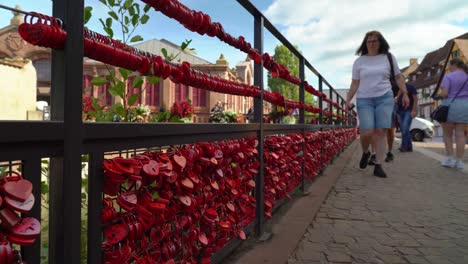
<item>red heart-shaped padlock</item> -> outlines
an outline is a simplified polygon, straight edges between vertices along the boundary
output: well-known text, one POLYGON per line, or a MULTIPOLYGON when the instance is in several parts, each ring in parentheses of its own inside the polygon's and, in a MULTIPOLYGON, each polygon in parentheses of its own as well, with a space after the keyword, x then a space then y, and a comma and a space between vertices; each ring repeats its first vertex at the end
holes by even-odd
POLYGON ((123 224, 115 224, 105 228, 103 232, 106 239, 107 243, 114 245, 118 243, 127 237, 128 233, 128 229, 127 225, 123 224))
POLYGON ((40 233, 41 229, 41 225, 39 221, 36 219, 31 217, 27 217, 22 219, 16 224, 16 225, 12 227, 11 232, 11 234, 15 236, 15 237, 27 239, 34 239, 38 237, 40 233))
POLYGON ((3 189, 4 187, 5 194, 9 197, 18 201, 22 202, 26 201, 29 197, 31 195, 33 186, 32 185, 30 181, 23 179, 21 179, 17 181, 10 181, 4 184, 3 189))
POLYGON ((11 197, 6 197, 5 200, 5 204, 10 208, 16 211, 23 213, 27 213, 31 210, 34 205, 35 201, 35 198, 33 194, 30 194, 30 195, 26 201, 22 202, 9 198, 11 197))

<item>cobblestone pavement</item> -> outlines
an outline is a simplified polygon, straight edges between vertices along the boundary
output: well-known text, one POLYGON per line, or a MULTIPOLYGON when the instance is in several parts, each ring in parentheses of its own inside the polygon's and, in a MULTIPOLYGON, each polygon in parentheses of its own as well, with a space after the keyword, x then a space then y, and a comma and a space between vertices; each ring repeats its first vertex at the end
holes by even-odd
POLYGON ((372 176, 372 167, 362 170, 357 167, 361 153, 357 152, 346 166, 336 185, 332 190, 294 252, 290 257, 288 263, 413 263, 421 264, 468 263, 468 174, 440 167, 440 163, 417 152, 409 153, 397 153, 393 163, 383 165, 390 178, 383 179, 372 176))

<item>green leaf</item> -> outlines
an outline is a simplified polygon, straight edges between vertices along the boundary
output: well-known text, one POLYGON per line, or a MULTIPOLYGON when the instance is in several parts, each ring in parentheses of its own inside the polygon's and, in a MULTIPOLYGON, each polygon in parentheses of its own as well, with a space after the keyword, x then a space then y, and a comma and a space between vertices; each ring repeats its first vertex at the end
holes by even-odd
POLYGON ((133 0, 126 0, 123 6, 125 10, 126 8, 126 10, 128 9, 132 6, 133 2, 133 0))
POLYGON ((98 0, 105 5, 107 5, 107 4, 106 0, 98 0))
POLYGON ((163 55, 166 59, 168 58, 168 54, 166 49, 164 48, 162 48, 161 51, 163 55))
POLYGON ((135 28, 136 23, 137 24, 139 20, 139 15, 136 14, 132 16, 132 24, 135 28))
POLYGON ((152 195, 152 197, 153 201, 159 198, 160 197, 158 193, 156 192, 155 191, 152 195))
POLYGON ((87 196, 86 193, 81 193, 81 198, 82 200, 86 200, 87 196))
POLYGON ((110 38, 113 38, 113 34, 114 34, 112 29, 107 27, 104 28, 104 29, 110 38))
POLYGON ((141 13, 139 4, 135 3, 136 4, 133 4, 134 9, 135 7, 136 13, 136 14, 140 15, 140 11, 141 13))
POLYGON ((125 91, 125 83, 121 81, 118 81, 118 83, 110 88, 109 89, 109 93, 114 96, 120 96, 122 98, 124 97, 125 91), (113 94, 112 93, 115 93, 115 95, 113 94), (111 91, 112 89, 112 92, 111 91))
POLYGON ((148 22, 149 18, 149 16, 145 14, 146 15, 144 15, 140 18, 141 24, 146 24, 148 22))
POLYGON ((41 194, 48 194, 49 191, 49 187, 46 181, 41 181, 41 194))
POLYGON ((122 104, 121 103, 117 103, 113 105, 113 106, 115 113, 121 116, 125 116, 125 110, 122 104))
POLYGON ((128 33, 129 31, 128 27, 124 25, 123 24, 122 28, 124 32, 124 33, 128 33))
POLYGON ((111 6, 115 6, 115 0, 108 0, 109 5, 111 6))
POLYGON ((109 28, 113 27, 112 26, 112 18, 107 18, 106 21, 106 26, 109 28))
POLYGON ((144 39, 139 35, 135 35, 137 36, 132 37, 130 41, 131 42, 143 41, 142 40, 144 39))
POLYGON ((141 76, 137 76, 133 81, 133 88, 141 88, 143 83, 143 80, 141 76))
POLYGON ((160 82, 161 78, 155 76, 151 76, 150 78, 149 76, 149 84, 155 84, 160 82))
POLYGON ((156 188, 157 187, 157 183, 155 182, 154 182, 149 185, 149 186, 153 188, 156 188))
POLYGON ((185 50, 191 42, 193 40, 185 40, 181 45, 181 50, 185 50))
POLYGON ((114 11, 111 11, 107 13, 115 20, 118 21, 119 19, 117 15, 114 11))
POLYGON ((98 106, 97 100, 93 100, 92 104, 93 108, 97 110, 100 109, 99 104, 98 106))
POLYGON ((124 17, 125 25, 128 25, 130 22, 130 18, 127 16, 124 17))
POLYGON ((120 68, 118 69, 121 75, 124 79, 124 80, 128 79, 128 75, 129 76, 131 72, 129 70, 122 68, 120 68))
MULTIPOLYGON (((93 8, 89 6, 86 6, 84 9, 84 24, 87 24, 90 19, 92 15, 92 13, 91 13, 93 8)), ((102 0, 104 1, 106 0, 102 0)))
POLYGON ((95 86, 100 86, 104 85, 108 82, 107 79, 106 79, 102 77, 96 77, 92 79, 91 84, 95 86))
POLYGON ((135 15, 135 9, 133 5, 128 9, 128 11, 130 15, 131 16, 135 15))
POLYGON ((139 97, 141 95, 137 94, 132 94, 129 99, 128 104, 129 105, 131 106, 134 105, 134 104, 139 97))
POLYGON ((145 14, 146 13, 150 10, 151 6, 147 5, 145 5, 144 10, 145 14))

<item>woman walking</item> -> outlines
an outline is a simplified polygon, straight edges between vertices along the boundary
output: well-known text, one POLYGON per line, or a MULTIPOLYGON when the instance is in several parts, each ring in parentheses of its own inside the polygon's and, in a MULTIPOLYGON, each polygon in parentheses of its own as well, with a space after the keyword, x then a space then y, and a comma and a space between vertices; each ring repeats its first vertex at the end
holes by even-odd
POLYGON ((445 98, 442 102, 442 105, 448 105, 449 109, 447 118, 447 122, 442 123, 444 138, 445 148, 447 156, 442 162, 441 165, 447 167, 452 167, 461 170, 465 167, 463 161, 465 142, 465 132, 468 122, 468 72, 467 65, 464 64, 462 60, 458 58, 455 58, 449 61, 449 69, 450 73, 445 76, 442 82, 440 97, 445 98), (455 132, 456 154, 454 158, 453 151, 453 132, 455 132))
POLYGON ((370 155, 369 146, 371 142, 375 142, 376 154, 376 158, 373 176, 382 177, 387 177, 382 167, 386 149, 386 136, 388 131, 392 126, 392 114, 394 107, 394 99, 390 79, 392 75, 395 76, 395 80, 402 94, 402 102, 405 107, 409 105, 409 100, 403 76, 400 72, 396 59, 393 55, 389 53, 390 46, 380 32, 376 31, 369 31, 365 36, 361 44, 356 53, 359 56, 353 64, 351 87, 347 97, 347 106, 357 92, 357 108, 360 126, 360 139, 363 152, 360 163, 360 168, 364 169, 368 164, 370 155), (390 73, 393 68, 393 74, 390 73))

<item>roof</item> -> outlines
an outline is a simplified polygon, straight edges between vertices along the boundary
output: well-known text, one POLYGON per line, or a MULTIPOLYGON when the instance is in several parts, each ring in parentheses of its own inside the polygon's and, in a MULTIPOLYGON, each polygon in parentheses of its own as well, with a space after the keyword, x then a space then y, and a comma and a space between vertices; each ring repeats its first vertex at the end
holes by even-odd
MULTIPOLYGON (((443 67, 447 58, 451 51, 452 44, 453 44, 455 39, 461 39, 463 40, 468 39, 468 32, 464 34, 454 38, 447 41, 444 46, 438 49, 426 54, 419 66, 412 74, 420 72, 423 73, 430 69, 441 68, 443 67)), ((429 85, 436 84, 439 80, 443 71, 440 71, 440 73, 437 73, 428 78, 423 77, 419 77, 414 81, 409 83, 413 85, 417 88, 428 87, 429 85)))
MULTIPOLYGON (((136 48, 157 55, 162 55, 161 51, 162 47, 166 49, 168 54, 178 54, 180 51, 180 47, 177 45, 169 41, 164 39, 160 40, 154 39, 149 40, 139 43, 132 46, 136 48)), ((186 61, 192 64, 213 64, 206 60, 184 51, 179 54, 177 60, 186 61)))

